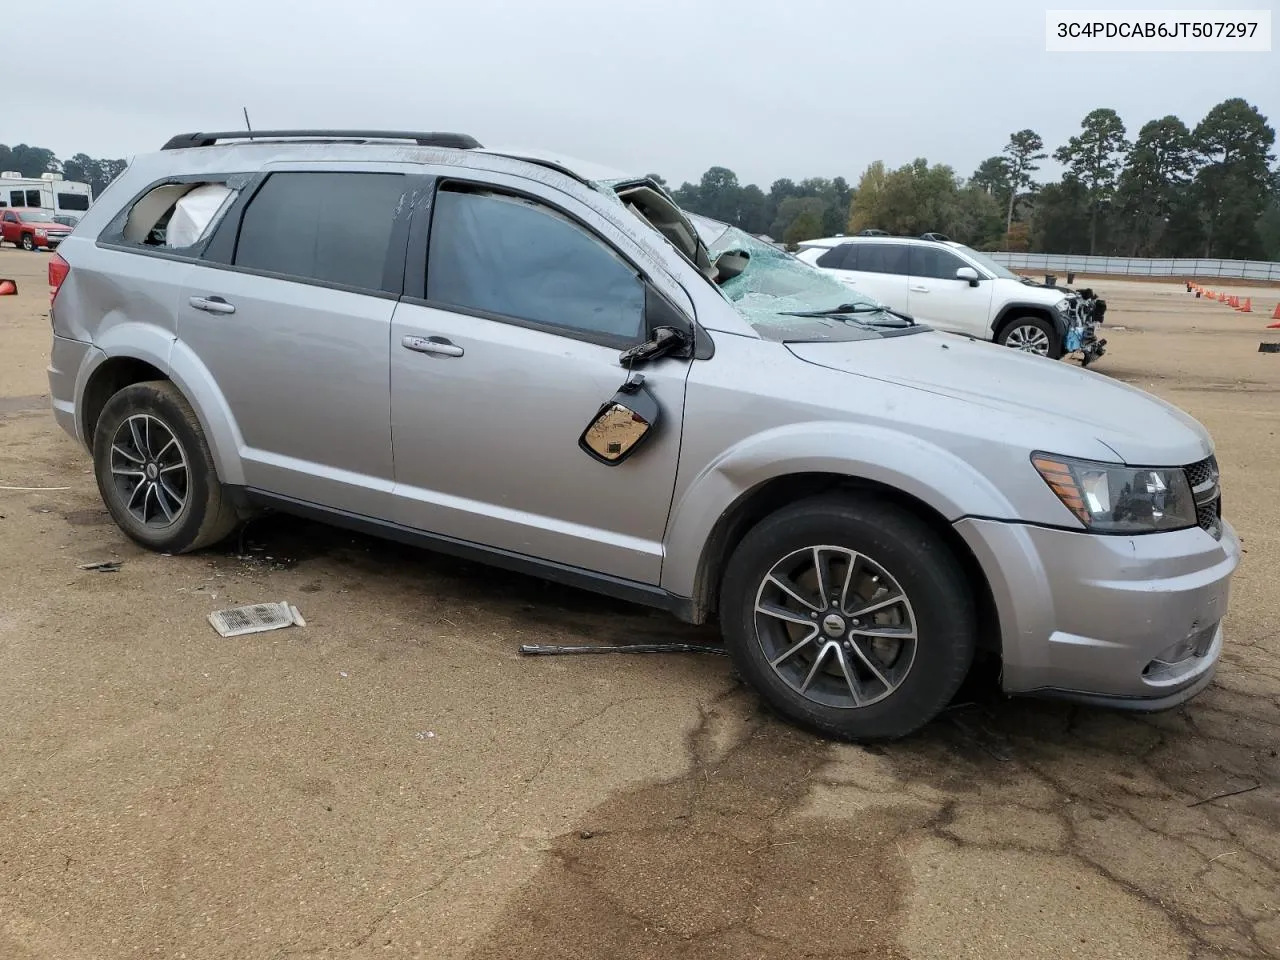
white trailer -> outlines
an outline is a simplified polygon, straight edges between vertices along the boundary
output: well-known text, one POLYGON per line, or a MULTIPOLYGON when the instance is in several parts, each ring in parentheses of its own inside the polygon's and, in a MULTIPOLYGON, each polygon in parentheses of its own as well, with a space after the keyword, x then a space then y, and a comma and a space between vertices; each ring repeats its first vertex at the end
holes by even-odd
POLYGON ((23 207, 40 209, 51 214, 65 214, 79 218, 88 210, 92 200, 92 192, 89 184, 65 180, 60 173, 44 173, 38 178, 27 178, 15 171, 0 172, 0 208, 13 207, 23 207))

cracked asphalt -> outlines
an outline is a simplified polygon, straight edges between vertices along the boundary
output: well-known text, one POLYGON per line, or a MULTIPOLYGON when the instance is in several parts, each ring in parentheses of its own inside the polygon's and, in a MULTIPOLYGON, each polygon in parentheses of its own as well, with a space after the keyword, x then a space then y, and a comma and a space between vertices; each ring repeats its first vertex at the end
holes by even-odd
POLYGON ((1278 292, 1253 288, 1254 315, 1189 298, 1180 285, 1098 280, 1114 330, 1099 369, 1184 406, 1215 434, 1227 512, 1248 551, 1235 581, 1224 659, 1215 685, 1186 708, 1147 717, 1002 697, 975 681, 937 721, 908 741, 870 748, 825 743, 777 722, 715 655, 521 658, 519 643, 645 640, 714 641, 714 633, 594 596, 282 517, 254 521, 240 539, 195 556, 161 557, 135 548, 107 520, 84 453, 55 427, 48 408, 45 256, 0 250, 0 276, 18 278, 21 296, 0 299, 0 486, 50 488, 0 493, 0 957, 11 960, 117 960, 121 958, 699 958, 1280 958, 1280 510, 1277 506, 1280 357, 1256 352, 1278 292), (204 619, 215 608, 285 598, 300 606, 307 627, 222 640, 204 619), (122 561, 113 574, 78 569, 96 560, 122 561))

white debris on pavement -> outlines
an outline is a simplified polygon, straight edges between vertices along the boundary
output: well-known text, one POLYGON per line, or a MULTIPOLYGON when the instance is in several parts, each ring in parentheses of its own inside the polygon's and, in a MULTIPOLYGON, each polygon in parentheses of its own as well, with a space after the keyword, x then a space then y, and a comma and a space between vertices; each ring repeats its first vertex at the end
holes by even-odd
POLYGON ((305 621, 296 607, 286 601, 275 603, 254 604, 210 613, 208 620, 222 637, 232 637, 278 629, 290 626, 306 626, 305 621))

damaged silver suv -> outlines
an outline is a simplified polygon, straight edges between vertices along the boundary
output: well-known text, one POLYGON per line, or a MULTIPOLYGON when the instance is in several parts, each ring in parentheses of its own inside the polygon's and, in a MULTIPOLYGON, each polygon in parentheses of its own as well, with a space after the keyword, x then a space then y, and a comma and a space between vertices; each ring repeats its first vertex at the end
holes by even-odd
POLYGON ((486 149, 466 135, 322 131, 182 135, 131 165, 96 202, 50 262, 53 340, 49 374, 57 421, 91 451, 102 499, 124 533, 155 551, 193 551, 226 538, 240 519, 263 507, 306 515, 654 606, 694 623, 717 617, 733 661, 769 704, 796 723, 850 740, 903 736, 933 718, 954 695, 979 650, 1000 657, 1002 689, 1140 709, 1162 709, 1189 699, 1213 678, 1239 543, 1222 513, 1213 443, 1199 423, 1157 398, 1088 371, 929 329, 733 228, 685 215, 656 183, 546 156, 486 149))

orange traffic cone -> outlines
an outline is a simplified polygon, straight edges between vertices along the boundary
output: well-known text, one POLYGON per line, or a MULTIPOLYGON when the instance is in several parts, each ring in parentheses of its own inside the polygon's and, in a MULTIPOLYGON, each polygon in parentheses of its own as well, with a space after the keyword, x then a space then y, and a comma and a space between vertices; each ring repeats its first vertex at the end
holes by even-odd
POLYGON ((9 279, 0 279, 0 296, 17 295, 17 288, 16 281, 9 279))
POLYGON ((1272 318, 1274 320, 1280 320, 1280 303, 1278 303, 1273 313, 1272 318))
POLYGON ((1246 298, 1241 306, 1237 308, 1239 312, 1248 313, 1252 312, 1251 307, 1251 298, 1246 298))

